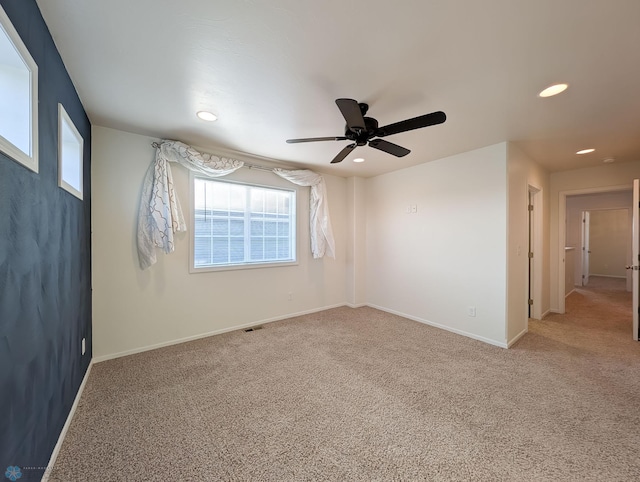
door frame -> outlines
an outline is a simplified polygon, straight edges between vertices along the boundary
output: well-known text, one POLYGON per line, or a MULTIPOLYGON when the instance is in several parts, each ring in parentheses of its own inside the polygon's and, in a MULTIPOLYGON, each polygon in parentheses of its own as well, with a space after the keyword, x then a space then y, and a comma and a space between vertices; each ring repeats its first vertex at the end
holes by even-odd
POLYGON ((558 279, 558 313, 564 314, 566 310, 565 301, 565 256, 566 234, 566 200, 567 196, 587 194, 592 194, 622 191, 629 191, 633 190, 633 182, 622 185, 597 187, 574 190, 559 191, 558 208, 558 250, 559 256, 558 279))
POLYGON ((528 233, 531 238, 531 245, 534 256, 531 265, 531 271, 527 270, 527 291, 531 293, 533 303, 531 307, 530 317, 538 320, 542 318, 542 284, 543 262, 543 189, 528 183, 527 196, 527 206, 530 198, 533 208, 531 222, 527 228, 528 233), (530 229, 533 232, 529 233, 530 229))
MULTIPOLYGON (((631 266, 635 266, 640 265, 640 179, 634 179, 633 184, 632 223, 632 259, 631 266)), ((632 336, 634 341, 638 341, 639 337, 640 299, 639 301, 640 291, 640 272, 634 267, 632 271, 632 298, 633 302, 632 307, 633 313, 632 336)))

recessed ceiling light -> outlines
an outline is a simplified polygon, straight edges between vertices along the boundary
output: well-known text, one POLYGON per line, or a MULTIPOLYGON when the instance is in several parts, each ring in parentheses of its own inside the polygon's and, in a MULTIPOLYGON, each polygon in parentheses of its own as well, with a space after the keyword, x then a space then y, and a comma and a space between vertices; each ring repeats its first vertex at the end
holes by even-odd
POLYGON ((217 120, 217 116, 210 112, 206 111, 200 111, 196 114, 200 119, 211 122, 217 120))
POLYGON ((591 148, 587 148, 589 149, 584 149, 576 152, 576 154, 580 155, 585 154, 591 153, 595 151, 595 149, 591 148))
POLYGON ((602 160, 604 161, 602 162, 607 163, 611 163, 615 162, 615 158, 606 158, 602 160))
POLYGON ((568 84, 564 83, 558 83, 560 84, 555 84, 548 87, 541 91, 538 95, 544 98, 554 96, 563 92, 568 88, 568 84))
POLYGON ((365 159, 363 158, 356 158, 352 160, 354 161, 352 162, 360 163, 365 161, 365 159))

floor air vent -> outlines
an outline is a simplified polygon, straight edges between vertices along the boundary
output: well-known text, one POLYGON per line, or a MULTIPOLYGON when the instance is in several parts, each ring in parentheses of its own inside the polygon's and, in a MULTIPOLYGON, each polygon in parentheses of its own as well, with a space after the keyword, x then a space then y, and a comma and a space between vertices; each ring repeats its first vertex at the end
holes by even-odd
POLYGON ((244 332, 251 332, 263 329, 263 327, 261 326, 255 326, 250 328, 244 329, 244 332))

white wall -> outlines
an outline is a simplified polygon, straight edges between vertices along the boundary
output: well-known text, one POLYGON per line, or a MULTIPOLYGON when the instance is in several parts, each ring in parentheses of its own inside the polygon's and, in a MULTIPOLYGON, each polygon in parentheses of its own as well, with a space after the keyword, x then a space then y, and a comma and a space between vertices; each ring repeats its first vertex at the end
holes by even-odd
MULTIPOLYGON (((145 271, 140 270, 136 251, 135 236, 139 199, 143 177, 154 156, 152 138, 94 126, 92 132, 93 311, 94 357, 98 360, 209 333, 217 332, 304 312, 346 304, 347 180, 325 174, 334 235, 336 239, 337 258, 314 260, 310 252, 308 228, 308 188, 298 188, 298 240, 299 266, 294 266, 189 274, 189 250, 187 233, 180 235, 172 255, 158 254, 158 263, 145 271), (288 301, 288 292, 293 292, 293 301, 288 301)), ((269 172, 242 169, 227 178, 290 188, 294 186, 269 172)), ((188 173, 183 167, 172 165, 175 186, 186 217, 189 204, 188 173)))
POLYGON ((506 142, 367 179, 367 299, 371 305, 495 344, 506 346, 506 275, 507 197, 506 142), (469 317, 467 311, 470 306, 476 306, 476 317, 469 317), (411 205, 417 206, 417 213, 407 213, 406 208, 411 205))
POLYGON ((590 258, 589 263, 590 275, 595 275, 626 278, 627 271, 624 266, 629 264, 628 251, 630 247, 631 225, 629 221, 630 209, 615 209, 613 210, 601 210, 591 211, 590 220, 590 258))
POLYGON ((575 289, 574 277, 573 272, 575 264, 575 260, 577 252, 576 248, 572 247, 566 247, 564 257, 565 255, 565 287, 564 291, 565 297, 572 293, 575 289))
POLYGON ((533 215, 536 225, 534 231, 539 249, 533 249, 534 281, 532 293, 536 313, 532 313, 532 317, 540 317, 549 310, 548 288, 549 284, 549 247, 548 240, 549 200, 549 174, 523 152, 513 143, 509 143, 507 152, 508 162, 508 239, 507 253, 508 273, 507 293, 508 299, 508 316, 507 337, 508 343, 512 343, 525 333, 528 325, 529 264, 528 260, 529 230, 529 219, 528 208, 530 187, 537 191, 537 201, 533 215))
MULTIPOLYGON (((566 245, 575 247, 576 251, 574 259, 573 284, 579 286, 581 285, 582 267, 582 212, 587 211, 608 210, 627 209, 627 220, 628 226, 631 226, 632 219, 632 190, 619 191, 578 195, 566 196, 566 229, 565 233, 566 245)), ((631 256, 630 231, 629 230, 628 237, 624 239, 626 256, 624 264, 630 264, 631 256)), ((623 274, 623 276, 628 276, 630 284, 631 272, 623 274)))
POLYGON ((349 305, 353 307, 363 306, 367 303, 366 286, 366 215, 367 211, 366 196, 366 179, 358 177, 349 177, 347 181, 347 227, 348 231, 347 244, 347 299, 349 305))
POLYGON ((564 282, 564 269, 559 269, 564 258, 565 204, 564 194, 584 194, 588 191, 602 190, 600 191, 615 190, 621 187, 630 189, 634 178, 640 178, 640 161, 634 161, 625 163, 604 164, 598 167, 552 173, 550 177, 551 200, 550 213, 550 251, 551 255, 550 264, 551 273, 550 284, 550 303, 552 311, 564 311, 564 296, 562 295, 564 282))

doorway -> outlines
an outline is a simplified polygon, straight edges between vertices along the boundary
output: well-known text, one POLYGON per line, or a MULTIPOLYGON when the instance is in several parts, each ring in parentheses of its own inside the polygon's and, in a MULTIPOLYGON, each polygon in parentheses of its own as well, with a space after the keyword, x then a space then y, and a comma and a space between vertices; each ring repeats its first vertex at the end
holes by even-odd
POLYGON ((575 285, 588 286, 590 281, 590 276, 596 276, 603 278, 620 279, 624 280, 627 291, 631 291, 631 273, 625 268, 631 262, 631 227, 632 221, 630 208, 621 209, 614 208, 610 209, 595 209, 582 211, 581 247, 582 255, 582 261, 580 273, 581 279, 576 277, 575 285))
POLYGON ((631 291, 631 272, 620 273, 621 260, 602 262, 594 258, 593 239, 593 216, 600 217, 603 211, 618 211, 617 216, 622 219, 626 233, 623 242, 625 247, 623 257, 627 265, 631 263, 631 245, 633 193, 632 185, 559 192, 559 250, 561 254, 575 250, 575 270, 566 264, 567 257, 561 255, 558 272, 559 276, 558 313, 565 313, 566 309, 565 297, 570 297, 574 287, 578 292, 584 289, 590 289, 590 285, 582 287, 584 274, 584 285, 589 285, 590 275, 605 275, 592 279, 601 283, 609 279, 613 280, 618 276, 623 278, 617 278, 618 286, 621 281, 624 291, 631 291), (585 226, 589 220, 587 232, 585 234, 585 226), (618 270, 612 272, 612 268, 618 270))
MULTIPOLYGON (((566 280, 571 279, 570 273, 566 273, 566 267, 564 254, 567 247, 575 247, 576 251, 581 251, 581 241, 579 237, 577 239, 568 235, 569 232, 576 233, 580 236, 581 228, 581 220, 580 215, 583 210, 587 210, 606 207, 611 208, 620 208, 631 209, 633 193, 631 184, 627 185, 585 189, 569 191, 560 191, 559 196, 558 239, 559 243, 558 251, 561 255, 559 259, 557 292, 558 298, 558 313, 565 313, 565 294, 566 280), (580 197, 586 197, 591 199, 591 204, 584 204, 577 207, 570 204, 580 197), (577 218, 574 210, 578 210, 577 218), (604 205, 605 201, 609 204, 604 205)), ((582 274, 580 270, 578 278, 580 279, 582 274)), ((582 256, 575 256, 576 261, 582 256)), ((579 265, 581 270, 581 262, 579 265)))

